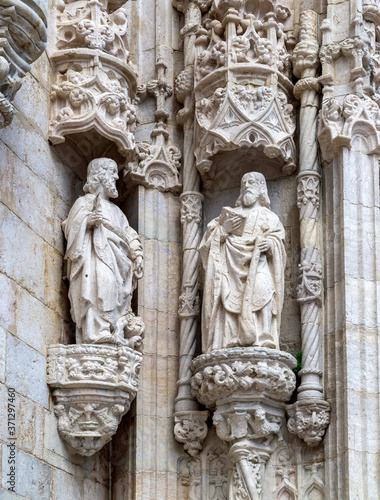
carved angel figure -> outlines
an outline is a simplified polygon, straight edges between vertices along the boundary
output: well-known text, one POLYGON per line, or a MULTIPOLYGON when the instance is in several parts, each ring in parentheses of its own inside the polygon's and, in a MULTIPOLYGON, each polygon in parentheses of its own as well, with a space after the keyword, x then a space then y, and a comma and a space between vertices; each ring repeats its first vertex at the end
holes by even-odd
POLYGON ((280 322, 284 293, 284 274, 286 259, 284 243, 285 231, 278 217, 269 208, 269 200, 264 176, 256 171, 243 175, 240 195, 234 208, 224 207, 220 216, 209 223, 207 230, 200 244, 200 253, 205 272, 202 317, 202 351, 207 353, 213 350, 238 346, 261 346, 279 349, 280 322))
POLYGON ((62 224, 67 243, 65 258, 67 262, 67 275, 70 282, 69 297, 71 304, 71 314, 76 326, 76 343, 128 343, 123 335, 125 329, 128 337, 136 332, 129 332, 132 293, 143 273, 143 254, 141 242, 137 233, 130 227, 127 219, 121 210, 108 199, 117 197, 116 180, 118 176, 117 164, 113 160, 106 158, 92 160, 88 167, 88 175, 84 190, 86 194, 76 201, 70 211, 67 219, 62 224))

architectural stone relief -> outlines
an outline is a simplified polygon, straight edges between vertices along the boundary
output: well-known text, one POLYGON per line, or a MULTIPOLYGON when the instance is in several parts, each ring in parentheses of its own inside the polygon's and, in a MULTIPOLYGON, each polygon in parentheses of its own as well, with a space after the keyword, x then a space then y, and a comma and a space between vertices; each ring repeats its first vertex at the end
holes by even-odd
POLYGON ((202 175, 210 170, 213 157, 216 153, 246 147, 260 148, 268 158, 277 158, 285 174, 295 171, 295 146, 293 140, 295 128, 295 117, 292 103, 291 58, 289 51, 293 44, 284 29, 283 23, 290 15, 289 9, 280 5, 270 4, 269 10, 261 11, 259 5, 252 9, 252 5, 247 2, 236 2, 233 6, 215 0, 196 35, 196 47, 197 53, 194 66, 196 116, 195 125, 195 154, 198 168, 202 175))
POLYGON ((284 243, 285 231, 279 219, 269 208, 269 200, 264 176, 256 171, 243 176, 240 196, 234 209, 226 207, 222 210, 221 216, 210 223, 200 245, 200 253, 205 270, 202 318, 202 352, 209 352, 216 349, 239 346, 260 346, 278 349, 279 345, 280 322, 284 293, 284 274, 286 259, 284 243))
POLYGON ((147 85, 140 86, 137 90, 137 100, 141 101, 148 94, 154 96, 156 100, 156 109, 155 116, 157 124, 152 133, 152 144, 142 142, 137 145, 137 162, 129 164, 126 170, 131 180, 151 188, 156 188, 162 191, 171 191, 177 193, 181 190, 181 185, 179 181, 179 173, 181 154, 180 149, 173 145, 170 141, 169 134, 166 123, 169 115, 165 110, 165 100, 172 95, 173 90, 165 78, 166 66, 162 57, 160 57, 156 64, 157 74, 157 79, 150 81, 147 85))
POLYGON ((226 452, 220 443, 216 443, 215 437, 208 446, 195 458, 180 458, 178 465, 178 470, 181 480, 182 485, 185 489, 183 498, 187 500, 206 500, 210 499, 219 500, 227 500, 228 496, 228 465, 226 452))
POLYGON ((14 109, 11 102, 20 88, 25 74, 31 70, 31 64, 39 58, 46 47, 47 37, 47 24, 46 17, 36 1, 0 0, 0 129, 10 124, 14 115, 14 109))
POLYGON ((98 158, 89 163, 87 181, 84 187, 86 195, 79 198, 73 206, 63 227, 67 242, 65 258, 67 262, 67 275, 70 282, 69 291, 72 317, 76 325, 76 345, 66 346, 50 346, 48 364, 48 382, 52 389, 59 432, 71 448, 79 454, 92 455, 108 442, 116 431, 121 418, 127 411, 137 392, 139 370, 142 358, 140 352, 145 328, 142 319, 133 313, 131 307, 132 293, 143 274, 143 256, 140 238, 130 226, 123 212, 108 199, 117 197, 116 182, 118 175, 117 163, 107 158, 98 158))
MULTIPOLYGON (((136 89, 136 76, 129 60, 129 53, 126 43, 126 35, 128 27, 126 12, 122 5, 126 2, 91 2, 62 0, 56 4, 56 13, 57 35, 56 49, 50 56, 53 67, 53 83, 51 89, 51 114, 49 140, 54 144, 63 143, 67 135, 94 131, 116 145, 120 154, 131 158, 135 146, 134 133, 136 122, 136 111, 133 101, 136 89)), ((85 141, 86 135, 81 139, 85 141)))

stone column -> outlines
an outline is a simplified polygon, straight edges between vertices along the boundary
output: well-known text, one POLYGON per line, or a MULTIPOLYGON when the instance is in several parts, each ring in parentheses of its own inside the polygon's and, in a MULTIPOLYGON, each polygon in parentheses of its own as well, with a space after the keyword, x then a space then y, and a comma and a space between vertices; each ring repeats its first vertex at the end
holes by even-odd
POLYGON ((177 119, 183 125, 184 135, 183 162, 183 193, 180 197, 181 203, 182 245, 182 280, 179 310, 180 326, 179 372, 177 385, 178 391, 175 403, 175 424, 174 433, 177 440, 183 444, 186 451, 192 455, 196 455, 202 448, 202 443, 207 434, 207 425, 208 411, 200 411, 198 403, 191 393, 190 380, 192 375, 190 368, 191 363, 196 353, 199 324, 200 301, 199 296, 199 257, 198 248, 201 237, 202 225, 202 213, 203 197, 200 193, 200 178, 195 164, 194 149, 194 99, 193 92, 195 49, 195 32, 201 27, 201 9, 207 9, 211 2, 181 0, 173 2, 175 6, 185 14, 185 25, 181 32, 184 42, 184 69, 178 77, 176 83, 176 93, 178 100, 184 104, 184 108, 179 112, 177 119))
POLYGON ((302 380, 298 392, 298 402, 288 407, 289 420, 288 425, 290 432, 295 433, 311 446, 319 445, 329 421, 329 404, 323 400, 322 373, 322 277, 320 223, 320 180, 317 138, 317 125, 320 85, 316 77, 319 64, 318 53, 319 49, 318 38, 318 15, 314 11, 308 10, 301 13, 300 40, 293 53, 294 72, 300 79, 295 86, 294 93, 301 100, 300 119, 300 135, 299 152, 300 172, 297 178, 297 204, 299 208, 301 249, 299 283, 297 292, 301 310, 301 321, 302 369, 300 373, 302 380))

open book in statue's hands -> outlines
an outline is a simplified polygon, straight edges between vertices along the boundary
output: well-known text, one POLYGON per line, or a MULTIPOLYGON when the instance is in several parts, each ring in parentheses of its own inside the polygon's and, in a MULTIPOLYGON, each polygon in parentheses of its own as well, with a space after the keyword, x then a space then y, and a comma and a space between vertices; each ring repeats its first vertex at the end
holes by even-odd
POLYGON ((243 234, 246 222, 246 217, 243 215, 238 213, 233 209, 229 207, 224 207, 219 218, 219 224, 225 228, 227 232, 238 236, 242 236, 243 234))

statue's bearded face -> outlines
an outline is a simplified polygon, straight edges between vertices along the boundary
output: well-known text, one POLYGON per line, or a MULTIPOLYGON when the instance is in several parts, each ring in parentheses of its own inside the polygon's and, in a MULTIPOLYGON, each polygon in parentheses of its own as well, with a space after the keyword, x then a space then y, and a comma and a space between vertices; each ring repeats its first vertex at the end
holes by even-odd
POLYGON ((109 198, 115 198, 119 195, 116 186, 116 180, 118 179, 118 175, 117 168, 114 164, 110 164, 110 166, 105 167, 100 177, 100 180, 105 189, 106 193, 109 198))
POLYGON ((242 201, 244 206, 248 207, 252 205, 256 202, 259 197, 260 192, 259 187, 256 180, 254 176, 248 175, 243 177, 242 182, 242 192, 243 196, 242 201))

